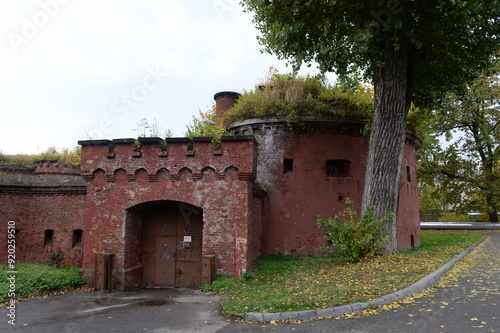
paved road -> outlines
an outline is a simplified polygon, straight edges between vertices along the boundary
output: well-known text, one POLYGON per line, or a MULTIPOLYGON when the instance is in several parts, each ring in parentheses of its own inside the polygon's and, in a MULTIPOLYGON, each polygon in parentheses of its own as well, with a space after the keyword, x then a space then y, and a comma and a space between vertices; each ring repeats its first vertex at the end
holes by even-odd
POLYGON ((301 323, 273 325, 269 324, 250 324, 235 322, 219 315, 219 297, 191 290, 180 289, 168 290, 149 290, 134 292, 119 292, 107 294, 89 293, 74 293, 18 304, 16 311, 16 327, 7 323, 8 318, 5 314, 0 323, 0 332, 26 332, 47 333, 64 332, 79 333, 90 332, 94 333, 107 332, 205 332, 209 333, 230 332, 356 332, 500 332, 500 232, 488 232, 490 239, 479 247, 454 268, 442 284, 425 297, 416 298, 413 302, 369 316, 347 319, 327 319, 301 323))

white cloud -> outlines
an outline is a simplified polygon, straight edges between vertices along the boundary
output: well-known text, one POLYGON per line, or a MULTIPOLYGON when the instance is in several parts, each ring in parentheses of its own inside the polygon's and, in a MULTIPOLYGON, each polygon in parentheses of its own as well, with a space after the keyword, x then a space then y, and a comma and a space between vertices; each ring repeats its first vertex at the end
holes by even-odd
POLYGON ((2 116, 0 127, 0 151, 7 153, 33 153, 54 145, 58 147, 74 147, 79 139, 87 139, 85 132, 100 132, 104 138, 131 137, 137 135, 131 130, 141 118, 156 119, 167 128, 173 128, 177 136, 183 136, 186 126, 199 109, 206 109, 217 91, 252 89, 271 64, 284 70, 284 65, 271 55, 261 54, 250 14, 243 13, 236 0, 215 0, 211 1, 185 0, 104 1, 90 0, 25 0, 0 2, 0 106, 2 116), (152 89, 146 89, 147 95, 139 98, 127 114, 117 111, 117 104, 123 97, 135 93, 139 95, 151 68, 160 68, 164 74, 160 83, 152 89), (12 45, 13 34, 24 38, 23 43, 12 45), (36 27, 30 31, 30 23, 36 27))

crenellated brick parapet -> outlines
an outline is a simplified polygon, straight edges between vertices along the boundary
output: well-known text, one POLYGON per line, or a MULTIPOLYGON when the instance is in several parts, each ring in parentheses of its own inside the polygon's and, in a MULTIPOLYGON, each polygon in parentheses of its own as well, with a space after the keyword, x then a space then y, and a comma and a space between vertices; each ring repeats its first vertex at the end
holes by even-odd
POLYGON ((80 165, 73 165, 65 164, 61 163, 56 160, 41 160, 35 162, 35 167, 34 174, 41 175, 80 175, 80 165))
POLYGON ((128 182, 133 182, 139 179, 143 179, 149 182, 156 182, 162 178, 167 178, 173 182, 185 180, 200 180, 210 171, 216 174, 216 179, 223 179, 230 169, 236 171, 238 179, 244 181, 255 181, 256 158, 255 151, 256 144, 254 136, 228 136, 222 137, 220 147, 215 148, 211 138, 204 137, 191 139, 185 138, 168 138, 164 140, 157 138, 124 139, 104 140, 92 140, 78 141, 82 148, 82 160, 81 173, 83 178, 88 181, 92 181, 97 173, 103 173, 107 182, 115 182, 118 175, 124 173, 128 182))

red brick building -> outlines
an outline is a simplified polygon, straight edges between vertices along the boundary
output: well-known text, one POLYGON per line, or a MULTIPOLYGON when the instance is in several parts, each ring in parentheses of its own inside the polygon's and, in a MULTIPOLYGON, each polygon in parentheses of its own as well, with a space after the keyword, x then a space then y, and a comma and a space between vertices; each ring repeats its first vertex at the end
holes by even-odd
MULTIPOLYGON (((240 276, 251 268, 251 260, 261 254, 281 253, 295 255, 315 254, 327 243, 316 223, 317 215, 332 216, 342 209, 346 198, 352 199, 360 208, 369 138, 361 134, 362 122, 350 119, 304 118, 305 127, 289 130, 286 121, 278 119, 251 119, 230 125, 235 135, 222 138, 220 148, 215 150, 210 138, 166 138, 166 145, 158 138, 140 138, 140 150, 134 139, 96 140, 79 141, 82 146, 81 170, 65 168, 47 162, 41 163, 33 170, 0 170, 0 233, 6 235, 7 221, 15 221, 19 261, 45 262, 49 252, 61 247, 67 262, 81 267, 85 279, 92 284, 111 279, 114 287, 124 289, 146 284, 150 286, 197 286, 210 281, 214 271, 240 276), (104 255, 113 260, 106 264, 104 255)), ((416 151, 419 144, 416 138, 408 133, 402 169, 398 227, 398 247, 403 250, 419 245, 419 216, 416 177, 416 151)), ((237 96, 233 93, 220 93, 215 96, 219 120, 224 109, 231 106, 237 96)), ((0 258, 4 262, 7 256, 6 247, 1 247, 0 258)))

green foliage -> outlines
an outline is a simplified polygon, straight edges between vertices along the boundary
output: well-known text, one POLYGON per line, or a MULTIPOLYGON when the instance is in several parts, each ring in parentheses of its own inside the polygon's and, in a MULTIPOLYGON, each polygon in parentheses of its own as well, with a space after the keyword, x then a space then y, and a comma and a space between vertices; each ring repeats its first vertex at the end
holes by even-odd
POLYGON ((282 117, 288 120, 289 125, 301 125, 300 116, 324 116, 366 119, 370 118, 373 107, 373 95, 371 89, 359 84, 355 87, 350 87, 350 91, 341 86, 329 86, 322 77, 308 76, 302 77, 289 74, 280 74, 271 69, 267 78, 252 91, 246 92, 240 96, 237 103, 225 113, 224 122, 227 124, 251 118, 259 118, 263 119, 275 117, 282 117))
POLYGON ((135 152, 139 152, 141 149, 141 143, 138 139, 134 139, 133 146, 133 151, 135 152))
POLYGON ((439 219, 439 222, 468 222, 470 221, 468 216, 467 214, 463 214, 445 213, 447 214, 443 214, 439 219))
POLYGON ((408 57, 407 72, 419 105, 432 101, 446 91, 458 89, 473 78, 481 68, 487 67, 498 50, 500 3, 496 1, 456 1, 437 0, 431 3, 420 1, 387 1, 346 0, 340 1, 314 0, 309 1, 287 0, 268 1, 258 0, 242 0, 246 10, 253 13, 255 25, 261 34, 258 39, 266 52, 274 54, 280 59, 288 60, 297 69, 304 63, 316 62, 323 72, 335 71, 340 74, 362 72, 368 80, 373 78, 376 68, 386 65, 388 52, 401 49, 408 57))
POLYGON ((64 254, 61 249, 62 248, 57 248, 55 252, 51 252, 50 251, 49 256, 46 261, 46 264, 51 267, 58 268, 61 266, 61 263, 64 258, 64 254))
POLYGON ((193 116, 192 122, 187 125, 187 130, 185 134, 186 137, 192 139, 195 137, 212 137, 212 143, 215 149, 219 149, 221 146, 221 140, 222 136, 227 135, 232 135, 232 133, 227 131, 227 130, 223 123, 216 123, 215 103, 214 105, 213 103, 209 111, 203 112, 199 109, 199 117, 193 116))
POLYGON ((7 155, 0 153, 0 166, 13 167, 25 167, 29 168, 34 167, 36 161, 55 161, 61 164, 72 165, 79 165, 81 160, 81 147, 79 146, 72 149, 64 148, 59 151, 55 147, 51 147, 47 149, 47 151, 37 154, 29 154, 7 155))
MULTIPOLYGON (((70 289, 84 284, 85 282, 80 273, 80 269, 76 267, 67 266, 60 268, 55 268, 44 265, 21 263, 16 264, 16 296, 24 295, 35 292, 47 290, 61 290, 70 289)), ((6 266, 0 266, 0 298, 6 298, 9 290, 9 284, 7 272, 11 270, 6 266)))
POLYGON ((445 95, 439 106, 430 112, 427 122, 430 133, 425 139, 423 149, 419 152, 420 158, 419 179, 422 187, 433 190, 429 192, 421 192, 432 200, 440 198, 455 211, 462 213, 477 211, 488 213, 492 222, 498 221, 497 214, 500 208, 500 81, 497 76, 487 72, 472 84, 460 95, 450 93, 445 95), (441 145, 439 140, 444 137, 448 142, 445 146, 441 145))
POLYGON ((208 285, 204 284, 200 289, 205 292, 223 292, 233 287, 239 283, 240 279, 233 277, 232 277, 221 275, 222 276, 217 276, 214 280, 211 285, 208 285))
POLYGON ((393 216, 387 216, 377 220, 374 217, 373 207, 369 207, 364 215, 360 217, 354 208, 354 203, 348 199, 346 201, 346 209, 342 211, 334 217, 325 219, 318 218, 318 225, 325 233, 325 237, 332 242, 334 247, 351 262, 356 262, 368 256, 372 256, 380 253, 383 246, 388 241, 387 230, 387 223, 393 216))
POLYGON ((254 261, 255 273, 253 278, 239 283, 225 292, 221 302, 222 309, 225 314, 239 316, 248 312, 272 312, 320 309, 357 302, 365 302, 407 287, 441 266, 483 237, 479 234, 467 233, 442 233, 424 232, 421 236, 421 247, 387 256, 379 256, 356 263, 346 263, 344 258, 339 255, 296 257, 277 255, 261 256, 254 261))

